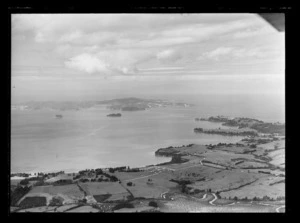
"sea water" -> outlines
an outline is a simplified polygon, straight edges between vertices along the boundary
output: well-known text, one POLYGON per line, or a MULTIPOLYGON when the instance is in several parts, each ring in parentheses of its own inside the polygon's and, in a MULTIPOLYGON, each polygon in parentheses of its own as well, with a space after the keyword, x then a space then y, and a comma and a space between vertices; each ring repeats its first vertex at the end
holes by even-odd
POLYGON ((97 168, 123 166, 138 167, 170 161, 170 158, 162 157, 156 157, 154 153, 157 149, 165 147, 186 145, 191 143, 198 144, 234 143, 238 142, 243 137, 235 136, 197 134, 192 130, 197 127, 208 128, 228 128, 220 124, 203 121, 196 122, 195 117, 207 117, 211 115, 227 115, 257 118, 264 121, 279 121, 284 122, 283 107, 279 104, 275 109, 273 101, 270 106, 257 100, 250 101, 245 99, 240 101, 227 99, 227 101, 216 97, 215 101, 203 100, 199 104, 197 99, 191 99, 183 102, 195 103, 194 107, 167 107, 153 108, 145 111, 121 112, 123 117, 106 117, 113 112, 103 107, 99 107, 74 111, 62 111, 46 110, 22 111, 12 110, 11 115, 11 172, 27 172, 56 171, 63 170, 70 172, 90 168, 97 168), (58 119, 54 118, 56 114, 62 114, 64 118, 58 119))

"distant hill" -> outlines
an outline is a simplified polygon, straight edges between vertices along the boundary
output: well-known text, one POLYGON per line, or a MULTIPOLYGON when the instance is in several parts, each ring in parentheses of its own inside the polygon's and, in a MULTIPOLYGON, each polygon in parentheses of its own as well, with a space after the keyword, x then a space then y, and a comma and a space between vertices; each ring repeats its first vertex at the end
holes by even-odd
POLYGON ((28 110, 51 109, 63 111, 66 110, 76 110, 88 108, 91 108, 98 105, 107 105, 107 108, 113 110, 131 111, 135 111, 144 110, 156 107, 165 107, 170 106, 185 107, 189 107, 194 105, 180 102, 172 102, 164 100, 156 99, 144 99, 132 97, 127 98, 113 99, 109 100, 97 101, 42 101, 32 101, 16 105, 12 105, 12 109, 17 110, 28 110))

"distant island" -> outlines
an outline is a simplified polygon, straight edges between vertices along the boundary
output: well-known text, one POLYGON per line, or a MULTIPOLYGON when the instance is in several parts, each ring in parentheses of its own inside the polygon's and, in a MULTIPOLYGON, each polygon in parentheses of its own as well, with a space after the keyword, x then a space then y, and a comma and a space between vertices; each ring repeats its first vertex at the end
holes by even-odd
POLYGON ((116 113, 114 114, 113 112, 112 114, 108 114, 107 117, 121 117, 121 113, 116 113))
POLYGON ((208 130, 199 128, 195 128, 194 131, 196 132, 200 132, 213 134, 236 135, 257 135, 257 133, 268 134, 276 134, 284 136, 285 134, 285 124, 277 123, 266 123, 262 121, 256 119, 239 117, 233 118, 231 118, 223 116, 212 116, 206 119, 202 118, 201 119, 197 118, 194 120, 199 121, 220 122, 223 126, 238 127, 238 129, 210 129, 208 130))
POLYGON ((190 107, 194 105, 180 102, 171 102, 166 100, 156 99, 143 99, 132 97, 128 98, 114 99, 109 100, 97 101, 32 101, 24 103, 11 106, 12 110, 31 110, 50 109, 63 111, 68 110, 73 110, 77 111, 81 109, 93 108, 93 107, 101 105, 105 105, 108 109, 112 110, 131 111, 140 111, 153 108, 162 107, 169 107, 173 106, 178 107, 190 107))

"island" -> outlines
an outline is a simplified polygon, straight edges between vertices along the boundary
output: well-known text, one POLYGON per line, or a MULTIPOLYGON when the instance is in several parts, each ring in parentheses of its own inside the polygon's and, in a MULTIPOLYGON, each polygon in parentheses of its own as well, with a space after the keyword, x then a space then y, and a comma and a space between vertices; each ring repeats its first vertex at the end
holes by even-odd
POLYGON ((108 114, 107 117, 121 117, 121 113, 111 113, 113 114, 108 114))
POLYGON ((12 110, 36 110, 47 109, 63 111, 69 110, 73 110, 77 111, 83 109, 94 108, 98 106, 105 106, 110 110, 133 111, 141 111, 154 108, 165 107, 188 107, 195 106, 191 104, 179 102, 173 102, 165 100, 159 99, 144 99, 132 97, 127 98, 113 99, 109 100, 97 101, 33 101, 22 103, 16 104, 11 106, 12 110))

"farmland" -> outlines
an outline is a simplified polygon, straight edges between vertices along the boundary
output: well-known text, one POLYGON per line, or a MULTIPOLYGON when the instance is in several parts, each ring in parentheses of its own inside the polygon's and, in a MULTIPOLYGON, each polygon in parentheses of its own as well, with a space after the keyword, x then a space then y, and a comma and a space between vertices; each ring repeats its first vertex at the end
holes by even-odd
POLYGON ((268 138, 264 137, 260 140, 259 138, 243 140, 239 143, 233 144, 220 143, 215 145, 196 145, 192 144, 184 146, 161 148, 156 151, 156 155, 173 157, 171 161, 166 163, 133 169, 126 167, 84 170, 68 175, 61 173, 56 174, 38 181, 34 181, 25 189, 21 189, 20 183, 14 183, 12 191, 16 191, 12 199, 18 200, 13 210, 17 212, 123 212, 153 212, 157 211, 168 212, 204 212, 208 211, 221 212, 281 212, 285 210, 284 202, 285 196, 285 146, 284 139, 276 139, 272 136, 268 138), (158 208, 149 207, 150 200, 158 203, 158 208), (259 202, 268 202, 268 206, 259 202), (51 208, 50 203, 57 205, 51 208), (58 205, 61 200, 62 206, 58 205), (251 144, 246 142, 250 140, 251 144), (35 185, 37 183, 43 186, 35 185))

